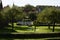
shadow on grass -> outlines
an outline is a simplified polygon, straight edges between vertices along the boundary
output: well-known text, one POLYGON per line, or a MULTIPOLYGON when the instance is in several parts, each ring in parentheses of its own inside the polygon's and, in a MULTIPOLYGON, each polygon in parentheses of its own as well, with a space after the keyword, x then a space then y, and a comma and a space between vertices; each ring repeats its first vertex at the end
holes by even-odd
POLYGON ((14 27, 15 30, 24 30, 22 31, 32 30, 32 27, 14 27))
POLYGON ((48 40, 60 40, 60 39, 45 39, 48 40))
POLYGON ((60 29, 55 29, 56 32, 60 32, 60 29))
POLYGON ((8 33, 17 32, 15 30, 9 29, 2 29, 1 31, 0 29, 0 33, 8 33))
POLYGON ((0 33, 6 33, 17 32, 15 30, 9 29, 8 30, 8 26, 6 29, 6 27, 2 29, 0 29, 0 33))
POLYGON ((24 38, 21 39, 9 38, 6 39, 4 38, 1 39, 0 37, 0 40, 41 40, 39 39, 22 39, 24 38))
POLYGON ((41 39, 14 39, 10 38, 8 39, 0 39, 1 40, 60 40, 60 39, 43 39, 45 38, 41 39))
POLYGON ((15 40, 11 38, 7 39, 9 38, 5 39, 4 38, 2 39, 0 37, 0 40, 13 40, 15 40))
MULTIPOLYGON (((60 32, 60 29, 56 29, 55 27, 54 31, 56 32, 60 32)), ((52 32, 53 28, 47 29, 49 28, 45 29, 46 30, 51 30, 52 32)))

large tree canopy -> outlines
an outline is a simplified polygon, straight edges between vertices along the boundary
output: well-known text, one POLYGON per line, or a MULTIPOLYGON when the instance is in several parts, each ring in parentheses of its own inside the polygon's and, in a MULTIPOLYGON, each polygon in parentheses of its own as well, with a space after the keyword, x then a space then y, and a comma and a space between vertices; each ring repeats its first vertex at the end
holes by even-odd
POLYGON ((56 21, 57 23, 60 19, 59 20, 60 10, 59 12, 60 9, 57 9, 53 7, 49 8, 45 8, 45 10, 43 10, 40 14, 39 12, 37 20, 40 22, 51 22, 56 21))
POLYGON ((27 4, 29 5, 25 5, 24 10, 26 12, 33 11, 31 10, 35 7, 34 6, 27 4))
MULTIPOLYGON (((22 12, 21 8, 20 8, 16 6, 14 6, 11 8, 8 6, 4 8, 0 14, 2 14, 0 16, 1 20, 1 24, 2 23, 4 23, 8 25, 10 23, 12 23, 12 28, 13 30, 14 24, 13 23, 17 21, 17 20, 21 20, 24 16, 23 12, 22 12), (5 22, 3 22, 3 21, 4 21, 5 22)), ((4 25, 5 24, 3 24, 3 25, 4 25)))
POLYGON ((55 24, 60 23, 60 9, 53 7, 49 7, 51 8, 45 8, 42 12, 38 14, 37 21, 40 22, 47 23, 48 25, 48 27, 50 30, 49 26, 50 27, 49 25, 52 24, 53 24, 53 31, 54 33, 55 23, 57 23, 55 24))

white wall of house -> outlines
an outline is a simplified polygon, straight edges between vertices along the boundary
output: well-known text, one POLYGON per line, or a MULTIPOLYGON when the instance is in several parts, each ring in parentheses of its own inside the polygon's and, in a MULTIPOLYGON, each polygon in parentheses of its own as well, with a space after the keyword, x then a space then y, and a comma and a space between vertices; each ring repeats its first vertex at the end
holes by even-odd
POLYGON ((33 25, 33 22, 31 21, 24 22, 22 21, 17 22, 22 25, 33 25))

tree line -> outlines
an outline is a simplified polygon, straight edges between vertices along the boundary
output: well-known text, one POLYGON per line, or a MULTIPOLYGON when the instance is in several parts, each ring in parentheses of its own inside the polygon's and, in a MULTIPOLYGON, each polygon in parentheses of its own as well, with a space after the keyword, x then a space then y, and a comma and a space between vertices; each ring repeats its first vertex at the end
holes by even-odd
MULTIPOLYGON (((0 27, 3 28, 4 28, 4 27, 9 25, 9 23, 12 23, 12 30, 14 26, 14 24, 13 23, 18 21, 22 21, 23 19, 27 17, 32 21, 34 22, 34 25, 39 25, 37 24, 41 25, 38 23, 48 23, 49 29, 51 27, 49 25, 52 24, 53 24, 53 29, 54 29, 55 25, 55 23, 60 24, 60 8, 59 7, 49 6, 37 6, 35 7, 31 5, 27 5, 24 7, 20 7, 13 5, 13 7, 11 8, 8 6, 4 7, 0 12, 0 27), (40 10, 40 11, 39 12, 39 10, 40 10)), ((53 31, 54 31, 54 30, 53 30, 53 31)))

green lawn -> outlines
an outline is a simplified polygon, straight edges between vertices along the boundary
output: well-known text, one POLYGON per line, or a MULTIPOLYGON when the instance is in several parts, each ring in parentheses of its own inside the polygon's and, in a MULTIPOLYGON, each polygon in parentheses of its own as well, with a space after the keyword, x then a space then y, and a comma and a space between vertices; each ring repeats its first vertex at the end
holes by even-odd
MULTIPOLYGON (((26 26, 16 25, 16 23, 14 23, 14 30, 19 33, 31 33, 29 32, 34 33, 34 26, 28 27, 30 26, 26 26)), ((48 26, 36 26, 36 30, 35 33, 45 33, 52 32, 52 25, 50 30, 49 28, 48 30, 48 26)), ((60 32, 60 27, 58 26, 55 27, 55 32, 60 32)), ((13 29, 10 27, 8 27, 8 29, 13 29)), ((11 25, 10 23, 9 25, 11 25)))
MULTIPOLYGON (((14 32, 20 33, 47 33, 52 32, 52 25, 50 29, 48 29, 48 26, 36 26, 36 31, 34 32, 34 30, 35 26, 31 26, 30 28, 30 26, 26 26, 16 25, 16 23, 14 23, 14 32)), ((11 26, 10 27, 6 27, 4 28, 6 29, 0 30, 0 34, 2 32, 6 32, 10 33, 12 31, 12 27, 11 26)), ((55 32, 60 32, 60 27, 58 26, 55 27, 55 32)), ((9 25, 11 25, 10 23, 9 25)))
POLYGON ((5 38, 1 39, 0 40, 60 40, 60 37, 57 38, 57 37, 53 38, 47 38, 35 39, 17 39, 11 38, 3 39, 5 38))
MULTIPOLYGON (((11 24, 9 24, 10 26, 4 28, 6 29, 0 30, 0 33, 5 32, 10 33, 47 33, 52 32, 52 25, 50 29, 48 29, 48 26, 36 26, 36 31, 34 32, 34 26, 28 27, 30 26, 26 26, 16 25, 16 23, 14 23, 14 32, 12 32, 12 29, 11 24)), ((5 38, 1 39, 0 40, 54 40, 56 38, 52 39, 54 38, 47 38, 35 39, 3 39, 5 38)), ((60 32, 60 27, 58 26, 55 27, 55 32, 60 32)), ((58 38, 60 38, 59 36, 58 38)))

